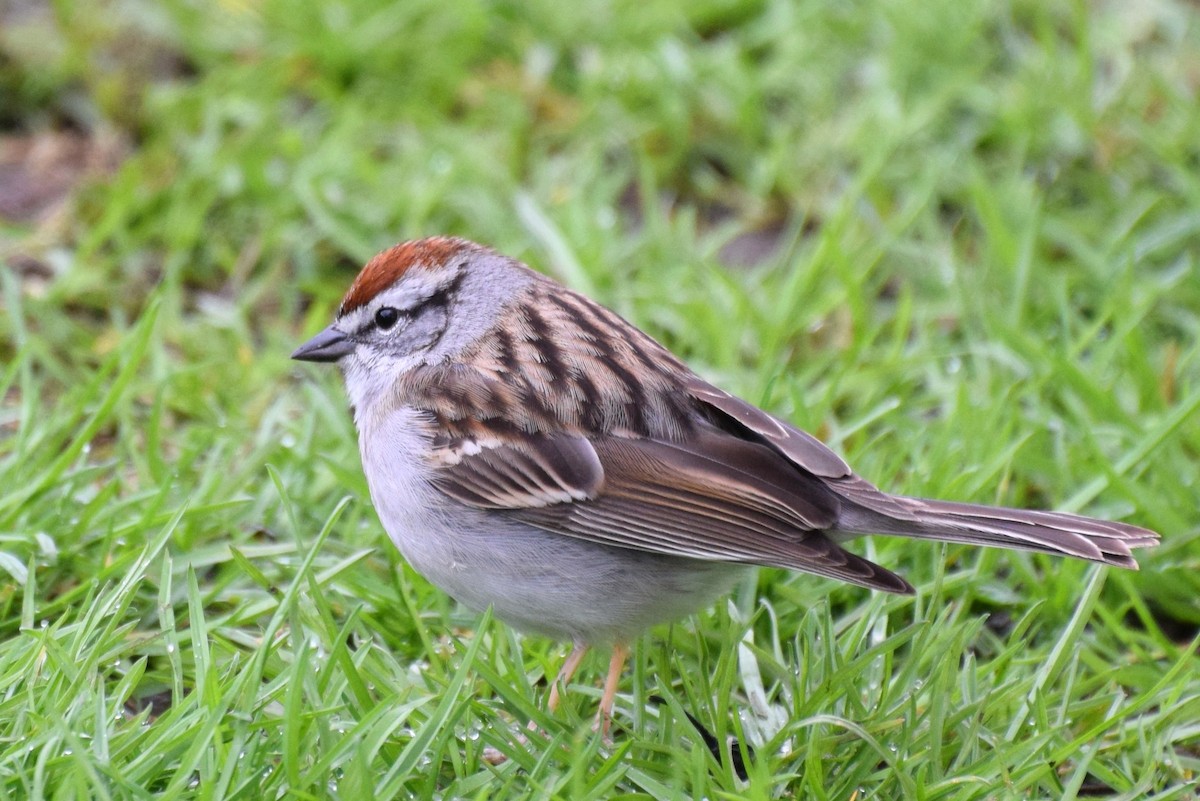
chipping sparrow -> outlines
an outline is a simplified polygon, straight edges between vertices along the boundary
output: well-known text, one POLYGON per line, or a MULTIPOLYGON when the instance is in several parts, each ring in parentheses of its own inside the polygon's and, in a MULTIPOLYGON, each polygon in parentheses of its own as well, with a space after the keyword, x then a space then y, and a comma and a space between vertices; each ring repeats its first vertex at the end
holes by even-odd
POLYGON ((599 713, 607 723, 630 639, 653 624, 684 616, 726 592, 747 565, 785 567, 900 594, 914 591, 904 579, 840 547, 843 540, 869 533, 1034 550, 1136 569, 1130 549, 1157 543, 1158 534, 1142 528, 1063 513, 1017 510, 888 495, 853 473, 844 461, 814 437, 705 382, 653 339, 612 312, 521 264, 467 240, 437 237, 401 244, 374 257, 358 275, 330 325, 294 352, 293 359, 338 363, 344 374, 372 500, 389 536, 414 568, 466 606, 487 608, 516 628, 573 641, 574 647, 550 690, 550 710, 591 643, 611 645, 613 650, 599 713))

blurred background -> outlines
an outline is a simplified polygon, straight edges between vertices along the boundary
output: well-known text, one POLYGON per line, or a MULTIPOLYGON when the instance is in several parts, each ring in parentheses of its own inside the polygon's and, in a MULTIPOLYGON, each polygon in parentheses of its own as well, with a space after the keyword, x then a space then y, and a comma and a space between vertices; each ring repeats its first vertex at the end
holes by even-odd
MULTIPOLYGON (((636 670, 668 676, 732 648, 760 597, 773 607, 752 629, 775 644, 780 683, 800 664, 816 700, 790 714, 904 721, 919 772, 812 728, 773 728, 763 781, 846 799, 862 788, 889 798, 969 771, 992 780, 1019 761, 1017 787, 1035 795, 1175 792, 1200 764, 1192 641, 1200 624, 1197 461, 1200 456, 1200 17, 1193 2, 670 0, 553 1, 6 0, 0 3, 0 690, 0 786, 19 795, 91 782, 192 792, 215 776, 247 792, 333 794, 350 777, 378 795, 476 792, 491 779, 473 742, 497 716, 534 717, 537 682, 562 656, 552 643, 518 643, 497 626, 484 644, 495 672, 454 685, 462 650, 443 634, 476 623, 399 562, 371 512, 338 377, 289 363, 290 350, 324 325, 362 262, 400 239, 448 232, 498 247, 620 311, 723 386, 823 436, 868 478, 895 492, 1112 514, 1165 532, 1141 575, 1113 574, 1103 591, 1081 564, 876 541, 862 546, 923 589, 916 608, 774 571, 675 636, 676 657, 648 645, 636 670), (1031 749, 1021 757, 941 751, 942 721, 922 721, 926 700, 888 696, 892 650, 870 690, 878 704, 815 692, 824 673, 801 656, 826 626, 874 633, 844 640, 847 664, 887 642, 933 684, 941 657, 999 688, 971 738, 1031 749), (1027 694, 1076 669, 1091 677, 1059 686, 1059 716, 1022 707, 1027 694), (1104 735, 1113 751, 1067 769, 1037 768, 1048 749, 1065 757, 1104 735), (429 700, 401 729, 372 729, 381 701, 429 700), (915 616, 946 623, 954 642, 888 639, 915 616), (1097 603, 1095 643, 1050 651, 1085 630, 1075 611, 1097 603), (1029 663, 1007 685, 1002 666, 1029 643, 1029 663), (220 758, 254 743, 245 778, 220 758), (466 711, 436 716, 447 697, 466 711)), ((638 760, 610 757, 598 794, 679 786, 703 794, 740 788, 730 770, 682 748, 687 732, 639 729, 638 760)), ((530 795, 546 775, 594 778, 592 761, 524 762, 530 795)), ((742 726, 717 703, 714 730, 742 726)), ((693 713, 721 694, 695 689, 693 713)))

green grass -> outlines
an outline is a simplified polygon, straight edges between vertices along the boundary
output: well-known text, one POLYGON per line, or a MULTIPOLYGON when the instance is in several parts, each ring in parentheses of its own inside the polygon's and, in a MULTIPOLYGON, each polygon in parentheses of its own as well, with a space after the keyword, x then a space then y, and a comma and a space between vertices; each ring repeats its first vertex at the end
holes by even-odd
POLYGON ((0 18, 0 121, 17 137, 66 126, 124 141, 130 155, 112 175, 88 178, 55 219, 0 223, 0 798, 811 798, 815 799, 1192 798, 1200 769, 1200 477, 1200 24, 1192 5, 936 0, 558 3, 404 2, 66 3, 0 18), (1042 557, 876 539, 855 545, 917 586, 916 597, 884 597, 812 577, 765 570, 716 607, 642 638, 624 679, 611 746, 590 731, 604 657, 590 656, 558 717, 545 714, 546 684, 566 651, 459 608, 400 561, 371 510, 338 377, 288 361, 289 351, 326 321, 359 263, 398 239, 445 231, 489 243, 587 292, 653 333, 715 382, 819 434, 869 478, 891 491, 1119 516, 1165 534, 1134 574, 1042 557), (746 782, 703 747, 688 712, 719 738, 751 744, 746 782), (738 267, 753 231, 774 246, 758 265, 738 267), (509 757, 497 767, 482 759, 489 746, 509 757), (519 739, 530 720, 544 733, 519 739))

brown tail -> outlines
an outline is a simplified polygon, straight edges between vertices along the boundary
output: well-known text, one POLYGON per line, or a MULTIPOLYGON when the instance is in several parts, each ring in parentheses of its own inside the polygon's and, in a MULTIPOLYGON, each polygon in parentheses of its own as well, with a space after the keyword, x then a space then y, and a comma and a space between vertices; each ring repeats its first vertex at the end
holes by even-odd
POLYGON ((1033 511, 936 500, 891 496, 888 511, 863 507, 844 510, 838 526, 839 533, 851 535, 872 533, 1042 552, 1079 558, 1135 570, 1139 567, 1131 554, 1131 549, 1158 544, 1159 534, 1145 528, 1060 512, 1033 511))

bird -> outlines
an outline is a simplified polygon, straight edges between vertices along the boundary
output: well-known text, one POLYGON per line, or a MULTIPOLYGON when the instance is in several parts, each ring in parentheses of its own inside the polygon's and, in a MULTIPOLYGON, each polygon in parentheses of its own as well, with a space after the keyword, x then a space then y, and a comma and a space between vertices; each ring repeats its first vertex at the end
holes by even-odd
POLYGON ((1136 570, 1132 549, 1155 545, 1160 535, 1146 528, 1055 511, 1034 511, 888 494, 855 473, 840 456, 807 432, 709 383, 649 335, 607 308, 494 249, 461 238, 436 236, 401 243, 372 257, 353 281, 330 324, 294 351, 292 359, 338 365, 343 375, 370 497, 385 531, 412 568, 472 610, 486 610, 518 629, 573 644, 549 691, 547 705, 552 714, 589 648, 608 647, 611 655, 596 720, 607 729, 630 643, 650 626, 687 616, 728 592, 742 573, 756 566, 785 568, 892 593, 914 593, 906 579, 842 547, 847 540, 864 535, 884 535, 1043 552, 1136 570))

